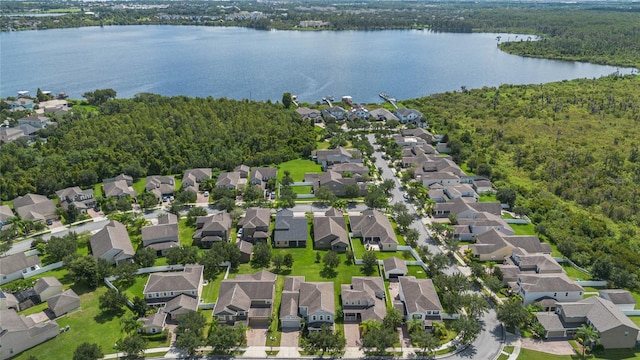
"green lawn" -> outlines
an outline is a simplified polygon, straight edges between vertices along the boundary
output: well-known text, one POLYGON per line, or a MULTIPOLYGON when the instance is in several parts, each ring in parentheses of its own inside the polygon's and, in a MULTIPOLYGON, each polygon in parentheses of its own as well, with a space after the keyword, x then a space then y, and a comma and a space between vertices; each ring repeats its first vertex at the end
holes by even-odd
POLYGON ((195 232, 195 229, 186 225, 186 219, 180 219, 178 224, 180 245, 185 246, 191 246, 193 243, 193 236, 195 232))
POLYGON ((278 165, 278 179, 281 180, 284 176, 285 171, 290 171, 291 176, 295 182, 299 182, 303 181, 305 173, 321 173, 322 169, 321 165, 317 164, 313 161, 300 159, 296 159, 286 162, 282 163, 278 165))
POLYGON ((132 299, 135 297, 143 298, 143 291, 149 277, 149 274, 144 274, 136 276, 134 283, 129 287, 123 291, 126 296, 130 299, 132 299))
POLYGON ((224 271, 226 271, 226 268, 224 268, 222 273, 219 274, 215 280, 209 280, 209 283, 203 287, 202 298, 205 303, 211 303, 216 302, 218 297, 220 288, 220 284, 224 277, 224 271))
POLYGON ((633 296, 636 301, 635 309, 640 309, 640 292, 634 291, 632 292, 631 292, 633 296))
POLYGON ((592 279, 590 275, 584 273, 576 269, 568 263, 564 262, 559 264, 563 267, 563 268, 565 272, 571 279, 575 280, 579 279, 584 280, 590 280, 592 279))
POLYGON ((625 349, 609 350, 600 355, 588 355, 583 358, 580 354, 572 355, 557 355, 540 352, 522 348, 518 357, 518 360, 572 360, 595 359, 620 360, 640 359, 640 351, 636 350, 635 353, 633 350, 625 349))
POLYGON ((496 198, 495 194, 491 193, 488 193, 480 195, 479 200, 479 202, 498 202, 498 200, 496 198))
POLYGON ((311 186, 292 186, 291 188, 295 194, 312 194, 312 191, 313 187, 311 186))
POLYGON ((640 316, 631 316, 629 317, 639 328, 640 326, 640 316))
MULTIPOLYGON (((363 255, 367 251, 365 248, 361 238, 352 238, 353 250, 355 255, 357 259, 362 259, 363 255)), ((378 260, 384 260, 395 256, 401 259, 406 259, 403 251, 375 251, 378 260)), ((414 260, 412 256, 406 260, 414 260)))
POLYGON ((413 276, 419 279, 422 278, 427 278, 427 274, 421 266, 407 266, 408 272, 407 276, 413 276))
POLYGON ((316 150, 324 150, 329 149, 330 145, 330 143, 326 141, 320 141, 316 142, 316 150))
POLYGON ((517 235, 536 235, 535 231, 534 230, 534 225, 531 223, 528 224, 509 224, 514 231, 516 236, 517 235))
POLYGON ((98 198, 103 196, 102 187, 103 183, 96 183, 93 188, 94 194, 94 198, 98 198))
POLYGON ((145 191, 146 183, 146 177, 145 177, 138 179, 134 182, 132 186, 138 195, 139 194, 143 193, 145 191))

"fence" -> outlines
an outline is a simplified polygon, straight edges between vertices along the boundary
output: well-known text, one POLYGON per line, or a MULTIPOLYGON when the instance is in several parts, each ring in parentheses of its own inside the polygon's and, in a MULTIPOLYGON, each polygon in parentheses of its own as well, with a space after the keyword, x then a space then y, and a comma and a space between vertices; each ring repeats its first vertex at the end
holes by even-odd
POLYGON ((216 303, 202 303, 198 305, 198 309, 213 309, 215 307, 216 303))
POLYGON ((459 319, 461 315, 456 313, 452 314, 448 313, 441 313, 441 316, 443 320, 455 320, 459 319))
POLYGON ((622 310, 623 313, 628 316, 640 316, 640 310, 622 310))
POLYGON ((41 267, 36 270, 23 274, 23 278, 26 279, 48 271, 53 270, 63 267, 65 262, 61 261, 42 267, 41 267))
POLYGON ((596 287, 606 287, 607 285, 607 281, 603 281, 597 280, 588 281, 578 280, 579 281, 575 281, 581 286, 596 287))
POLYGON ((176 271, 180 271, 184 269, 184 265, 168 265, 164 266, 159 266, 143 268, 138 269, 136 272, 137 275, 154 272, 159 272, 176 271))
POLYGON ((591 275, 591 273, 587 270, 575 264, 574 262, 567 258, 562 258, 554 257, 555 260, 559 263, 566 262, 579 271, 587 275, 591 275))

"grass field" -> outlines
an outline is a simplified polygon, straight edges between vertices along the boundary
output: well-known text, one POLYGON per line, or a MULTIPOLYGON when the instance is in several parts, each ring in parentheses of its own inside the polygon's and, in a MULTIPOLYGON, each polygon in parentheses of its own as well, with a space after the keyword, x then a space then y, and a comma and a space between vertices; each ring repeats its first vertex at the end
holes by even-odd
POLYGON ((509 224, 514 231, 516 236, 517 235, 536 235, 535 231, 534 230, 534 225, 531 223, 528 224, 509 224))
POLYGON ((640 316, 631 316, 629 317, 639 328, 640 326, 640 316))
POLYGON ((144 274, 136 276, 134 283, 128 288, 123 290, 123 292, 129 299, 133 299, 135 297, 143 298, 143 291, 149 277, 149 274, 144 274))
POLYGON ((619 360, 623 360, 640 359, 640 351, 636 350, 635 353, 633 350, 625 349, 608 350, 600 355, 587 355, 583 358, 581 354, 571 355, 557 355, 525 349, 521 349, 517 360, 583 360, 596 359, 619 360))
POLYGON ((491 193, 486 193, 479 196, 479 202, 498 202, 496 198, 495 194, 491 193))
POLYGON ((292 186, 291 188, 295 194, 312 194, 313 187, 311 186, 292 186))
POLYGON ((416 277, 418 279, 423 278, 427 278, 427 274, 421 266, 407 266, 408 271, 407 275, 416 277))
POLYGON ((576 269, 568 263, 564 262, 559 264, 563 267, 563 268, 565 272, 571 279, 576 280, 578 279, 583 280, 591 280, 592 278, 591 276, 580 271, 576 269))
POLYGON ((146 177, 144 177, 142 178, 138 179, 133 183, 132 188, 137 192, 135 193, 140 194, 144 192, 146 183, 146 177))
POLYGON ((94 195, 94 199, 96 199, 103 196, 102 187, 103 184, 102 183, 98 183, 93 186, 94 195))
POLYGON ((186 225, 186 219, 180 219, 178 224, 180 245, 185 246, 191 246, 193 243, 193 236, 195 232, 195 229, 186 225))
POLYGON ((299 182, 303 181, 305 173, 321 173, 322 169, 321 165, 317 164, 313 161, 300 159, 296 159, 286 162, 282 163, 278 165, 278 179, 281 180, 284 176, 285 171, 290 171, 290 175, 295 182, 299 182))
MULTIPOLYGON (((400 251, 375 251, 376 257, 380 260, 384 260, 395 256, 401 259, 414 260, 412 256, 409 258, 405 258, 404 252, 400 251)), ((353 238, 352 240, 353 250, 355 255, 357 259, 362 259, 363 255, 367 251, 362 243, 362 239, 358 238, 353 238)))

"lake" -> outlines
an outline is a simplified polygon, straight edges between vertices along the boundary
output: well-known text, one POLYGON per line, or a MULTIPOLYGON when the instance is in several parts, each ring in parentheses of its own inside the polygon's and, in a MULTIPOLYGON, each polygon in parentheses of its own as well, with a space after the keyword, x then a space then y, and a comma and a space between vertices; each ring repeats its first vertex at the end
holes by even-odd
POLYGON ((113 88, 120 97, 129 97, 141 92, 174 95, 225 97, 235 99, 280 100, 284 92, 296 93, 300 101, 315 102, 328 95, 338 98, 348 94, 357 102, 381 102, 377 94, 384 92, 398 99, 414 98, 440 92, 506 84, 537 84, 567 79, 600 77, 615 72, 616 67, 570 62, 518 57, 501 52, 496 45, 496 37, 500 35, 503 41, 517 38, 512 34, 454 34, 415 30, 366 31, 262 31, 240 28, 180 26, 113 26, 0 33, 0 97, 15 96, 19 90, 29 90, 34 96, 37 88, 56 92, 65 92, 73 98, 80 98, 84 92, 102 88, 113 88))

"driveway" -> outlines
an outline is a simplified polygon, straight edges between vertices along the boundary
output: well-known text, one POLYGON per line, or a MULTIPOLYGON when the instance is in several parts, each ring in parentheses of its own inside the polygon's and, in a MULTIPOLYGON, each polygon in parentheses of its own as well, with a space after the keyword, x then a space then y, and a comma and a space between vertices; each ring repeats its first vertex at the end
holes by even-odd
POLYGON ((248 330, 246 334, 247 338, 247 346, 265 346, 267 337, 267 333, 268 327, 253 327, 248 330))
POLYGON ((574 355, 575 353, 572 347, 567 340, 563 340, 543 341, 534 339, 522 338, 521 341, 521 347, 524 348, 541 352, 558 355, 574 355))
POLYGON ((291 329, 284 329, 282 330, 280 346, 283 347, 298 347, 300 331, 299 330, 291 329))
POLYGON ((361 345, 360 340, 359 327, 359 323, 344 323, 344 334, 346 341, 346 347, 355 347, 359 348, 361 345))

